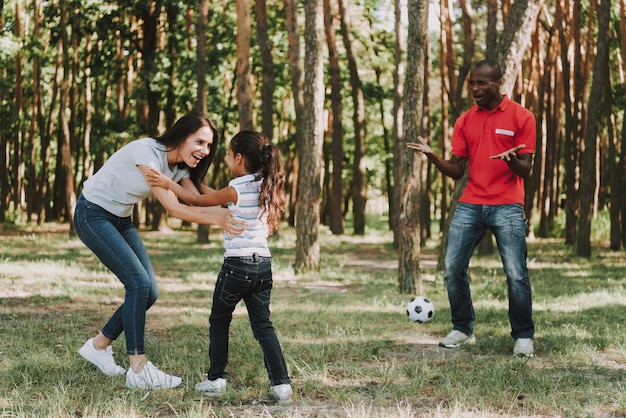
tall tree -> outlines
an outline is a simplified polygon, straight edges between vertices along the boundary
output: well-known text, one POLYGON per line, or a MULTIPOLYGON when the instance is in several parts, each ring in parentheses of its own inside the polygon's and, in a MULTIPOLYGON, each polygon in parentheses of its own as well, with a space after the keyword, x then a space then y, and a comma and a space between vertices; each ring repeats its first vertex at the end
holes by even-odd
POLYGON ((589 109, 584 138, 584 147, 582 155, 581 166, 580 197, 581 196, 579 221, 578 225, 577 254, 586 257, 591 257, 591 223, 593 214, 594 200, 597 193, 596 189, 598 144, 597 143, 598 125, 606 108, 603 104, 604 94, 607 90, 606 85, 609 79, 608 63, 609 59, 609 40, 608 31, 610 20, 610 12, 611 4, 610 0, 600 0, 597 4, 597 48, 594 62, 592 84, 587 108, 589 109))
POLYGON ((513 3, 507 17, 505 26, 501 34, 496 51, 495 57, 497 62, 501 63, 503 72, 502 91, 511 96, 513 91, 514 85, 517 79, 523 57, 531 40, 531 36, 536 27, 535 23, 544 0, 526 0, 522 1, 518 0, 513 3))
MULTIPOLYGON (((404 148, 401 152, 401 164, 397 169, 404 174, 398 186, 401 190, 400 199, 399 236, 398 255, 399 265, 398 272, 399 290, 403 293, 422 293, 423 287, 420 266, 420 207, 421 195, 425 180, 422 176, 422 166, 425 162, 421 155, 409 152, 404 148)), ((428 0, 408 0, 408 7, 407 70, 405 85, 404 103, 405 115, 403 128, 405 143, 412 140, 422 134, 422 128, 425 58, 427 54, 427 38, 428 0)))
POLYGON ((255 10, 257 34, 257 38, 261 55, 262 65, 261 107, 262 121, 261 119, 262 132, 269 138, 274 138, 274 108, 275 68, 272 56, 272 46, 269 38, 268 31, 267 5, 265 0, 255 0, 255 10))
POLYGON ((588 79, 585 69, 584 56, 584 50, 581 17, 581 0, 574 0, 573 3, 567 2, 567 13, 570 23, 567 39, 568 41, 567 54, 564 50, 562 55, 566 55, 566 60, 570 62, 562 64, 571 68, 567 76, 570 81, 569 90, 565 92, 565 105, 564 112, 566 112, 564 149, 565 166, 564 193, 567 197, 565 203, 566 220, 565 229, 565 243, 575 245, 577 233, 577 221, 579 214, 579 172, 582 143, 585 110, 584 101, 586 94, 586 86, 588 79))
POLYGON ((147 115, 145 122, 145 132, 150 135, 157 135, 159 131, 160 109, 159 103, 160 99, 160 92, 151 81, 156 78, 158 70, 157 65, 157 59, 159 43, 158 31, 159 25, 159 19, 163 0, 149 1, 138 2, 139 14, 142 20, 142 40, 141 49, 143 61, 142 73, 146 95, 147 115))
POLYGON ((324 12, 325 32, 329 54, 328 65, 328 72, 330 87, 331 117, 331 122, 332 126, 331 130, 332 178, 329 206, 330 229, 333 234, 342 234, 344 231, 344 226, 343 203, 344 199, 343 192, 343 158, 344 160, 343 141, 342 98, 341 93, 342 88, 339 61, 339 56, 336 45, 334 20, 330 0, 323 0, 324 12))
MULTIPOLYGON (((439 151, 444 158, 449 158, 448 152, 449 134, 451 123, 449 115, 450 108, 454 108, 454 106, 450 106, 450 100, 454 97, 453 92, 457 92, 457 83, 455 63, 454 57, 455 51, 453 40, 453 31, 452 20, 450 14, 449 0, 440 0, 440 49, 439 70, 441 82, 441 127, 441 134, 438 141, 439 147, 439 151)), ((447 219, 449 186, 450 181, 448 177, 441 175, 437 169, 433 166, 434 175, 441 178, 441 194, 439 229, 444 232, 447 219)))
POLYGON ((319 270, 320 258, 319 228, 320 214, 320 201, 322 178, 322 150, 324 130, 323 106, 324 101, 323 52, 324 33, 323 12, 323 0, 310 0, 304 3, 305 25, 304 38, 305 42, 304 73, 304 89, 303 93, 304 107, 303 131, 298 133, 302 140, 298 147, 299 170, 297 192, 296 229, 297 234, 295 268, 297 272, 319 270))
MULTIPOLYGON (((207 104, 207 94, 206 71, 207 65, 206 61, 207 57, 206 50, 206 32, 208 23, 209 5, 209 0, 200 0, 198 3, 198 8, 196 22, 196 39, 197 43, 196 52, 196 68, 197 96, 196 109, 206 115, 208 109, 207 104)), ((197 242, 202 243, 210 242, 209 229, 209 225, 205 224, 198 224, 196 235, 197 242)), ((204 178, 202 182, 206 183, 208 179, 204 178)))
MULTIPOLYGON (((23 153, 25 137, 25 133, 21 123, 24 116, 24 105, 23 94, 24 88, 22 63, 23 65, 22 52, 18 50, 15 56, 15 112, 17 116, 17 123, 14 142, 13 140, 13 165, 12 176, 14 190, 13 201, 13 205, 16 210, 20 211, 22 207, 22 202, 21 198, 24 184, 24 168, 23 153)), ((18 40, 23 36, 22 29, 22 2, 19 0, 15 4, 15 12, 16 20, 14 28, 14 35, 18 40)))
POLYGON ((60 49, 63 65, 63 78, 61 83, 60 94, 59 121, 60 128, 59 145, 60 150, 59 155, 60 163, 57 173, 64 181, 62 192, 63 211, 70 226, 70 234, 74 235, 73 224, 73 214, 72 209, 76 201, 72 155, 72 143, 71 145, 72 136, 68 114, 68 109, 72 109, 70 106, 70 90, 69 86, 71 75, 71 65, 69 52, 70 44, 70 40, 67 31, 71 30, 68 6, 65 0, 60 0, 59 6, 61 15, 60 35, 60 49))
POLYGON ((242 130, 249 129, 253 129, 252 116, 252 88, 250 80, 251 74, 250 62, 251 28, 251 21, 249 0, 236 0, 237 16, 237 32, 236 36, 237 48, 237 68, 236 72, 237 82, 237 98, 239 117, 239 123, 242 130))
MULTIPOLYGON (((297 5, 297 0, 285 0, 285 16, 287 28, 288 44, 288 57, 291 80, 291 87, 293 99, 293 105, 295 113, 296 148, 299 149, 303 146, 303 141, 302 136, 304 132, 304 101, 303 74, 300 56, 300 38, 298 22, 297 5)), ((297 154, 292 164, 291 175, 288 182, 288 185, 291 197, 290 203, 289 225, 295 225, 295 213, 297 209, 296 205, 299 164, 298 156, 297 154)))
MULTIPOLYGON (((617 173, 621 173, 620 180, 621 190, 613 190, 619 200, 619 215, 621 222, 621 226, 619 229, 621 237, 621 242, 622 248, 626 249, 626 114, 622 118, 621 141, 621 149, 619 157, 620 164, 617 173)), ((626 73, 626 19, 620 19, 620 47, 622 68, 622 72, 626 73)), ((620 0, 620 16, 626 16, 626 0, 620 0)), ((623 104, 622 111, 626 113, 626 103, 622 102, 623 104)))
POLYGON ((365 231, 365 210, 367 198, 367 191, 365 163, 365 139, 366 135, 365 116, 365 109, 362 85, 360 80, 356 55, 353 50, 351 32, 350 12, 347 0, 338 0, 341 23, 341 30, 348 65, 353 106, 354 145, 353 168, 353 178, 352 189, 354 234, 359 235, 363 235, 365 231))
MULTIPOLYGON (((393 89, 394 93, 393 102, 393 109, 392 113, 393 117, 392 135, 393 139, 393 166, 397 168, 402 166, 405 153, 404 144, 404 105, 403 101, 405 76, 405 53, 406 49, 404 25, 403 4, 401 0, 394 0, 394 28, 395 40, 394 45, 395 55, 395 69, 393 79, 393 89)), ((398 248, 400 239, 400 213, 399 203, 391 207, 390 217, 391 219, 390 223, 394 234, 394 247, 398 248)), ((393 200, 400 203, 401 189, 405 175, 398 169, 394 169, 394 179, 393 200)))

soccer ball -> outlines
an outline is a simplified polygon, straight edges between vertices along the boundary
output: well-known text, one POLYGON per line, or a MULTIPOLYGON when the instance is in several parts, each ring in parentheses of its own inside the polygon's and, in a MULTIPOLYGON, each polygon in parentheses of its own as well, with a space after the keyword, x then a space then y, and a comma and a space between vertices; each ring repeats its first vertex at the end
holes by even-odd
POLYGON ((416 296, 408 302, 407 307, 407 314, 409 319, 414 322, 418 322, 422 323, 430 321, 434 315, 435 308, 432 302, 427 298, 423 296, 416 296))

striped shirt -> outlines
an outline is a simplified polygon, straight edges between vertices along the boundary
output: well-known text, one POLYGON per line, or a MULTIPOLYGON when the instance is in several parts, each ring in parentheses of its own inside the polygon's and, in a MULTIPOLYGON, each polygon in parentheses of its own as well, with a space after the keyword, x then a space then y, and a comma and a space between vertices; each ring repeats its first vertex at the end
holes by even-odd
POLYGON ((242 219, 246 222, 247 226, 244 232, 234 237, 224 233, 224 241, 225 257, 231 257, 248 256, 253 254, 257 254, 261 256, 271 256, 267 240, 269 233, 269 229, 267 223, 267 212, 262 213, 262 209, 259 204, 259 195, 263 179, 257 179, 257 174, 247 174, 231 180, 228 187, 233 187, 237 193, 237 201, 234 203, 229 203, 228 207, 235 219, 242 219))

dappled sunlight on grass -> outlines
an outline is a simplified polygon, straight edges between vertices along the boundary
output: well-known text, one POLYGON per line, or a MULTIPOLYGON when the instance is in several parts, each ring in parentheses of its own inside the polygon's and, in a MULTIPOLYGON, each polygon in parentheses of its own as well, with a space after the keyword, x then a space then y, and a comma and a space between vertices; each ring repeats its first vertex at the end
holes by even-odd
MULTIPOLYGON (((512 357, 506 279, 498 255, 473 257, 470 272, 476 315, 477 344, 452 350, 438 347, 438 340, 450 330, 450 312, 441 272, 436 271, 437 247, 424 247, 422 257, 424 292, 435 304, 435 316, 426 325, 409 322, 405 305, 412 295, 398 293, 397 259, 388 230, 370 230, 363 236, 334 236, 321 229, 322 261, 319 271, 296 275, 293 270, 295 231, 288 228, 272 239, 274 282, 272 294, 272 319, 293 378, 294 404, 277 406, 268 397, 269 384, 261 351, 251 331, 245 304, 236 307, 231 328, 228 390, 221 400, 211 400, 193 391, 195 383, 207 377, 208 321, 215 282, 223 259, 221 235, 212 231, 212 243, 195 244, 195 230, 173 231, 167 234, 141 231, 156 268, 160 298, 148 312, 146 342, 150 358, 165 369, 183 376, 183 384, 173 391, 131 391, 124 388, 124 378, 103 377, 75 353, 82 343, 96 332, 123 300, 123 285, 76 239, 68 239, 64 231, 54 234, 8 234, 0 240, 0 330, 4 339, 0 352, 0 387, 8 389, 0 397, 0 407, 12 416, 245 417, 367 417, 622 416, 626 410, 626 291, 626 259, 603 248, 595 248, 592 260, 576 257, 570 248, 558 242, 537 240, 529 244, 529 272, 533 287, 536 357, 527 361, 512 357)), ((116 360, 127 368, 124 337, 113 344, 116 360)))

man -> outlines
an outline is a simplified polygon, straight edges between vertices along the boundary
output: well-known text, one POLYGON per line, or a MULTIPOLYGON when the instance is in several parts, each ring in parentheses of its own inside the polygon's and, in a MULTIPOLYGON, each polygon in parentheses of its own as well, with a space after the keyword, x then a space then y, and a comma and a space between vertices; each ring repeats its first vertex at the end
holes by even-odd
POLYGON ((526 224, 524 216, 524 179, 530 175, 536 140, 536 127, 534 115, 528 110, 499 92, 502 80, 501 67, 495 62, 484 60, 477 63, 470 74, 469 85, 476 104, 456 121, 452 137, 452 157, 448 160, 440 159, 429 145, 420 136, 417 143, 408 143, 406 148, 422 152, 444 174, 457 180, 462 177, 468 164, 468 181, 452 219, 448 233, 445 263, 445 278, 451 310, 453 329, 447 336, 441 339, 439 345, 448 348, 453 348, 465 343, 475 344, 474 327, 475 315, 470 293, 468 266, 473 252, 489 228, 495 237, 507 279, 509 303, 509 318, 515 345, 513 351, 514 355, 529 357, 533 355, 534 324, 532 317, 532 299, 527 267, 526 224))

